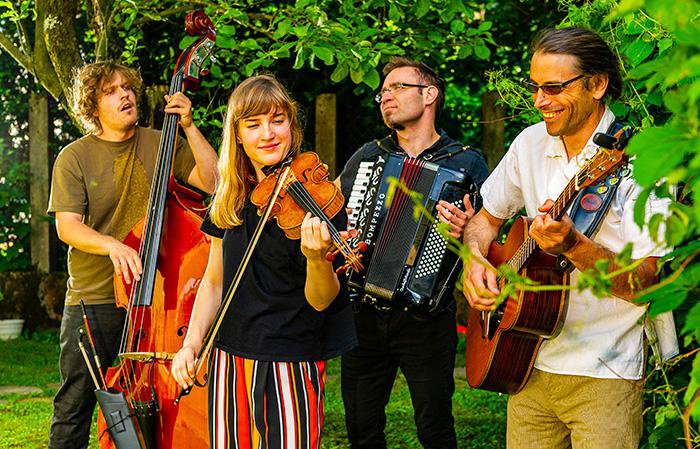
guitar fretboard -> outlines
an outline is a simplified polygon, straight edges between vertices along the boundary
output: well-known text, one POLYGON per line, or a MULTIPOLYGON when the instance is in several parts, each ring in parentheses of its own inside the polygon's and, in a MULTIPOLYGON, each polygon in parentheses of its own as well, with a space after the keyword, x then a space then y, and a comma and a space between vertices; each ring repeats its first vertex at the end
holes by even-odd
MULTIPOLYGON (((564 214, 570 203, 578 193, 582 189, 604 176, 611 170, 618 166, 622 158, 619 151, 606 149, 601 147, 593 157, 585 163, 583 167, 567 184, 548 213, 556 220, 560 220, 564 214)), ((516 273, 520 271, 537 247, 535 240, 528 236, 512 257, 507 263, 516 273)))

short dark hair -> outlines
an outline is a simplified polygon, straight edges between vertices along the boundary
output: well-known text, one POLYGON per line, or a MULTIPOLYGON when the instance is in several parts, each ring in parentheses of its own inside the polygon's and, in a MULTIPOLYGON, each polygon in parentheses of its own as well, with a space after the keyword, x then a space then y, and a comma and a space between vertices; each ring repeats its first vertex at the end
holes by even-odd
POLYGON ((420 80, 423 84, 435 86, 438 90, 438 97, 436 103, 436 115, 435 120, 437 121, 442 111, 445 100, 445 91, 444 80, 438 76, 434 70, 424 63, 419 61, 416 61, 406 57, 397 57, 395 56, 390 58, 389 62, 383 67, 383 74, 385 78, 393 70, 403 67, 412 67, 418 71, 420 80))
POLYGON ((608 86, 605 94, 615 99, 619 98, 622 92, 622 81, 618 58, 604 40, 596 33, 588 29, 577 27, 567 27, 559 29, 545 29, 536 35, 530 47, 530 54, 531 58, 535 53, 565 54, 573 56, 577 59, 576 69, 585 75, 608 74, 608 86))

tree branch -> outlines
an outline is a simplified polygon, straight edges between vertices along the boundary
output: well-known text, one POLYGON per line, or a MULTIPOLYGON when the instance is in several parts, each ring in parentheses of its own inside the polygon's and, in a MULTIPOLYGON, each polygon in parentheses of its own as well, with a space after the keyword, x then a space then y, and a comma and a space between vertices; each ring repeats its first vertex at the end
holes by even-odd
POLYGON ((33 63, 35 67, 35 76, 43 87, 57 100, 62 101, 63 96, 63 92, 55 70, 50 60, 46 47, 44 36, 44 30, 45 10, 43 2, 37 2, 36 9, 37 16, 34 33, 35 33, 34 40, 33 63))
POLYGON ((78 42, 73 24, 80 4, 73 0, 45 0, 44 40, 49 57, 53 65, 66 101, 67 111, 71 111, 72 97, 72 84, 74 70, 81 66, 83 62, 79 50, 78 42))
POLYGON ((12 40, 2 33, 0 33, 0 48, 4 49, 12 58, 16 61, 26 70, 30 73, 34 74, 35 70, 34 65, 30 57, 21 51, 12 41, 12 40))

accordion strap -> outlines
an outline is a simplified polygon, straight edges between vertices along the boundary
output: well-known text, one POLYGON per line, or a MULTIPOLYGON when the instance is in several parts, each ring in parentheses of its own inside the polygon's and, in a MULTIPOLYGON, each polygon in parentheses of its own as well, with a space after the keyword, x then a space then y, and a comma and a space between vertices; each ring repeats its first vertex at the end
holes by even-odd
MULTIPOLYGON (((464 151, 471 150, 472 146, 464 145, 458 142, 453 142, 433 152, 425 154, 425 151, 418 156, 418 159, 422 159, 431 162, 435 162, 449 158, 464 151)), ((374 141, 377 147, 386 153, 394 153, 403 156, 400 152, 392 149, 389 147, 396 147, 390 136, 388 136, 380 140, 378 138, 374 141)))

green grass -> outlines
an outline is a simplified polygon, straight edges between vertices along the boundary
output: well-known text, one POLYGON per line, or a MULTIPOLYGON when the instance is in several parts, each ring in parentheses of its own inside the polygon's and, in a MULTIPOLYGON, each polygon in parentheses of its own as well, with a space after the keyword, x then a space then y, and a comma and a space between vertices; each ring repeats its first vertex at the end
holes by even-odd
MULTIPOLYGON (((43 392, 32 395, 12 395, 0 396, 0 449, 30 449, 45 448, 52 410, 52 400, 59 377, 57 360, 59 351, 56 335, 49 333, 7 342, 0 342, 0 385, 15 385, 38 386, 43 392)), ((487 392, 469 389, 464 379, 458 378, 456 382, 457 390, 453 399, 453 410, 460 449, 485 449, 505 447, 505 427, 506 397, 487 392)), ((403 377, 399 374, 387 410, 387 439, 389 448, 421 449, 413 420, 413 412, 407 386, 403 377)), ((340 389, 340 363, 337 359, 329 361, 325 409, 325 421, 323 445, 325 449, 348 449, 340 389)), ((464 367, 464 343, 461 339, 456 364, 464 367)), ((93 439, 91 448, 98 448, 93 439)))

